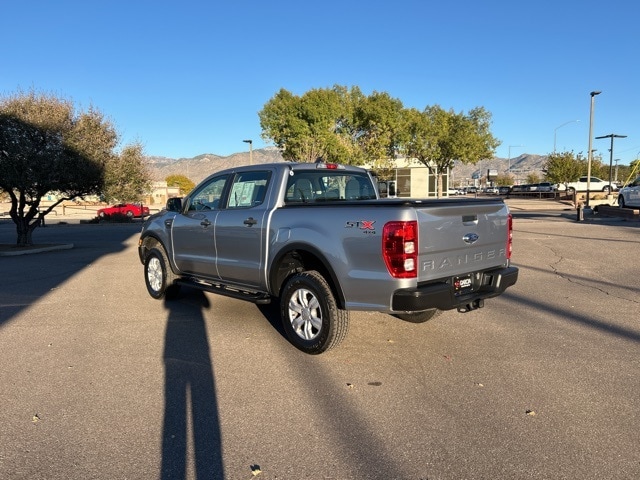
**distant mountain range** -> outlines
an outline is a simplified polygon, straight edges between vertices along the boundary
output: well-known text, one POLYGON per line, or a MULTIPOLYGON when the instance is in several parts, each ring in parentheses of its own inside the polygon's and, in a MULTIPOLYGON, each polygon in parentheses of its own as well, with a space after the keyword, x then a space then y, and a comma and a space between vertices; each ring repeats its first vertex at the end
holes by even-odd
MULTIPOLYGON (((176 159, 164 157, 152 156, 146 157, 150 168, 153 180, 160 181, 164 180, 170 175, 178 174, 185 175, 196 184, 211 174, 221 170, 250 163, 250 152, 241 152, 226 156, 221 156, 214 154, 204 154, 191 158, 182 158, 176 159)), ((495 158, 481 161, 474 165, 467 165, 457 162, 451 173, 456 184, 466 184, 473 183, 471 179, 486 176, 488 169, 496 169, 499 174, 505 174, 510 170, 515 179, 524 182, 529 173, 535 173, 542 177, 542 169, 548 157, 546 156, 523 154, 511 159, 495 158)), ((253 150, 251 157, 253 164, 280 162, 284 161, 280 152, 276 147, 268 147, 260 149, 253 150)))
POLYGON ((204 154, 191 158, 182 158, 176 159, 164 157, 152 156, 145 157, 150 167, 153 180, 161 181, 166 179, 168 176, 176 174, 185 175, 196 184, 213 173, 229 168, 242 165, 248 165, 251 159, 254 164, 272 163, 284 161, 278 149, 274 147, 269 147, 265 148, 253 150, 253 152, 242 152, 233 154, 229 156, 221 156, 214 154, 204 154))

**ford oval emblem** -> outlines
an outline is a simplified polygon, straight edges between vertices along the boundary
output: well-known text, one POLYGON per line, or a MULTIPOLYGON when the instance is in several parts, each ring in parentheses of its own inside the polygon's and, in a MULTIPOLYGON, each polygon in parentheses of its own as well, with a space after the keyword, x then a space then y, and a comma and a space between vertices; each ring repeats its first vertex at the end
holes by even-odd
POLYGON ((463 241, 468 244, 472 244, 476 242, 479 238, 479 236, 475 233, 468 233, 463 236, 463 241))

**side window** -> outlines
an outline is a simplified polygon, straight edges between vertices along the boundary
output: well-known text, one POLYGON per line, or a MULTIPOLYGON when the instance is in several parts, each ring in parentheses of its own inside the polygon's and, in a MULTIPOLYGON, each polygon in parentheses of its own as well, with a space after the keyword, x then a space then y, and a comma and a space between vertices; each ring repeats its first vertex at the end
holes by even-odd
POLYGON ((252 171, 250 172, 243 172, 236 175, 233 181, 230 192, 228 201, 227 208, 248 208, 260 205, 264 202, 266 191, 270 177, 270 171, 252 171))
POLYGON ((224 176, 214 178, 199 188, 190 198, 188 207, 188 211, 214 210, 220 208, 220 201, 228 175, 222 175, 224 176))

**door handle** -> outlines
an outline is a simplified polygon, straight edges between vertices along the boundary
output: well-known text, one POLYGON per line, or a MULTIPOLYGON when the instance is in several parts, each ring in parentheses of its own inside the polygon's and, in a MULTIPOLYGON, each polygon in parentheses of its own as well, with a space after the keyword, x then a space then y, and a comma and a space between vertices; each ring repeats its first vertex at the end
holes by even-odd
POLYGON ((211 222, 207 219, 206 218, 200 222, 200 225, 204 226, 202 227, 207 227, 211 225, 211 222))
POLYGON ((257 222, 258 221, 251 217, 247 218, 249 219, 244 220, 244 222, 243 223, 248 226, 252 226, 256 224, 257 222))

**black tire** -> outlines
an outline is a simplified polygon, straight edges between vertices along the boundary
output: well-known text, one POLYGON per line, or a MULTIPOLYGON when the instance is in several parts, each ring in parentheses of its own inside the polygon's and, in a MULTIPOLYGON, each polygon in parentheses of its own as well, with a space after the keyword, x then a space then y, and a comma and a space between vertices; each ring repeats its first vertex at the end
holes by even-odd
POLYGON ((428 321, 440 315, 441 311, 437 309, 430 309, 425 311, 406 313, 398 314, 394 314, 394 316, 404 321, 412 323, 423 323, 428 321))
POLYGON ((316 271, 307 271, 292 275, 285 284, 280 300, 280 311, 284 330, 290 342, 298 349, 309 354, 320 354, 338 345, 347 335, 349 323, 349 312, 338 307, 330 287, 321 274, 316 271))
POLYGON ((575 188, 571 187, 570 186, 567 190, 568 194, 570 195, 574 195, 576 192, 575 188))
POLYGON ((175 298, 178 294, 180 289, 179 285, 173 283, 178 278, 171 269, 166 253, 162 247, 154 247, 146 254, 144 265, 144 274, 146 287, 151 297, 158 299, 164 298, 169 299, 175 298))
POLYGON ((620 208, 624 208, 626 207, 624 199, 625 198, 621 195, 619 195, 618 198, 618 203, 620 208))
POLYGON ((133 211, 129 210, 127 211, 126 212, 126 216, 129 218, 133 218, 134 216, 134 215, 133 211))
POLYGON ((103 212, 101 212, 97 215, 101 218, 105 218, 106 214, 103 212))

